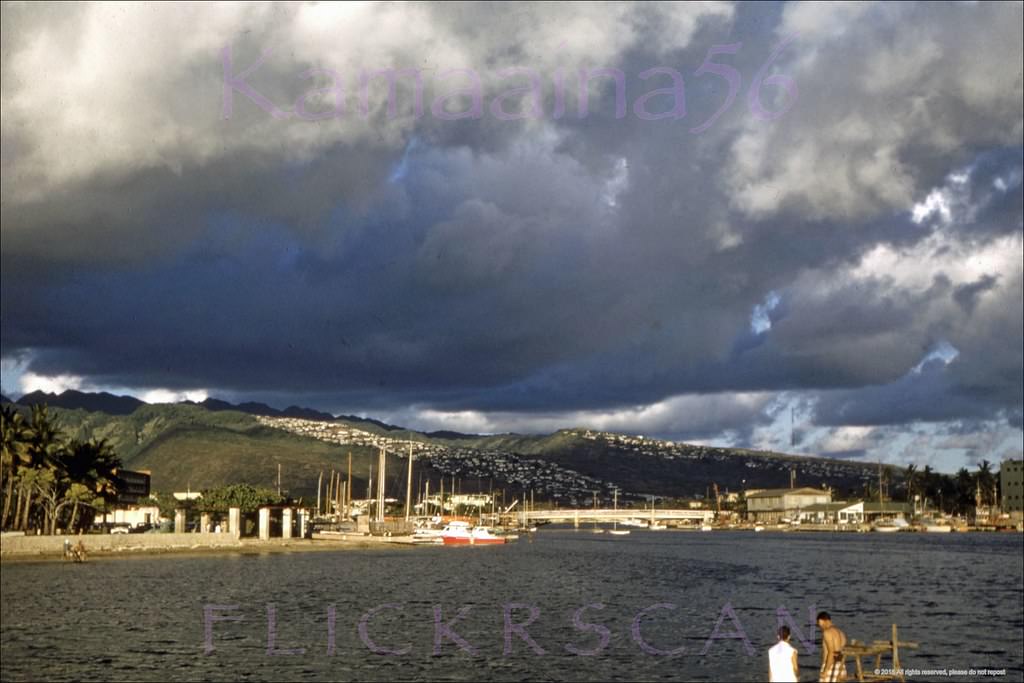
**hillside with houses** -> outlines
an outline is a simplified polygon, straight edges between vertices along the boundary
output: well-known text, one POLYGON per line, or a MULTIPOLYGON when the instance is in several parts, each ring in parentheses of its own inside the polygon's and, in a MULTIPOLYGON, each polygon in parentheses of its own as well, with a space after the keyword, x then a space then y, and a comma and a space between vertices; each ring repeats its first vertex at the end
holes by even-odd
MULTIPOLYGON (((317 412, 298 413, 312 417, 250 414, 255 405, 236 410, 220 401, 213 408, 198 404, 142 404, 129 414, 111 414, 71 407, 51 409, 64 429, 77 438, 106 438, 128 466, 151 470, 157 490, 211 487, 240 482, 266 486, 275 480, 280 463, 285 487, 295 495, 315 495, 319 473, 344 470, 352 453, 354 487, 366 487, 380 447, 388 452, 389 487, 400 493, 410 447, 414 457, 417 482, 430 481, 467 492, 505 489, 518 495, 531 491, 535 497, 561 505, 591 506, 595 496, 607 503, 617 488, 624 503, 649 497, 703 499, 717 486, 722 493, 795 484, 858 494, 878 479, 877 464, 682 443, 631 435, 572 428, 545 435, 430 435, 360 418, 315 419, 317 412)), ((901 472, 886 472, 886 478, 898 489, 901 472)))

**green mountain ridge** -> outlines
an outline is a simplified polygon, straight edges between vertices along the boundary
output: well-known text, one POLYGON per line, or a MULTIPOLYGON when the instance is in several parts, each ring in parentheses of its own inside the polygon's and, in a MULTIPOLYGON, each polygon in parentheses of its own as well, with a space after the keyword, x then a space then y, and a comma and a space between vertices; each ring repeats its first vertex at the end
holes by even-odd
POLYGON ((388 496, 404 498, 406 470, 405 449, 411 440, 417 449, 413 486, 418 490, 427 479, 436 492, 443 476, 449 492, 453 478, 461 493, 505 488, 519 495, 531 490, 564 504, 588 504, 594 490, 604 499, 617 486, 627 499, 643 494, 671 497, 703 495, 716 483, 722 491, 789 486, 791 469, 796 469, 798 486, 835 487, 837 492, 861 490, 865 483, 877 479, 877 464, 736 449, 705 447, 581 429, 566 429, 545 435, 447 435, 442 438, 358 418, 354 421, 257 416, 232 410, 208 410, 198 404, 142 404, 128 416, 51 407, 61 429, 71 438, 107 438, 127 468, 150 470, 155 492, 198 490, 239 482, 275 488, 280 464, 282 491, 314 500, 322 471, 325 485, 332 471, 346 473, 348 453, 352 453, 354 497, 363 497, 378 456, 377 443, 388 446, 388 496), (301 431, 320 433, 320 439, 301 431), (364 442, 354 444, 352 434, 364 442))

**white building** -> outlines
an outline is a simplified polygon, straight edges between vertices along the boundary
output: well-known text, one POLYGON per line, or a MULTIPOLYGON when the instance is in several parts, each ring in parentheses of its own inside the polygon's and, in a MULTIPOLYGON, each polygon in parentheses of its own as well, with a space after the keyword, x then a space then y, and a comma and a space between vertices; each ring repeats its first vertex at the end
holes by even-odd
POLYGON ((848 502, 838 501, 830 503, 815 504, 801 510, 799 518, 801 522, 811 524, 860 524, 864 518, 864 502, 848 502))
POLYGON ((107 523, 119 524, 127 524, 133 527, 145 525, 158 525, 161 520, 159 507, 155 506, 130 506, 125 509, 114 509, 107 513, 104 518, 107 523))

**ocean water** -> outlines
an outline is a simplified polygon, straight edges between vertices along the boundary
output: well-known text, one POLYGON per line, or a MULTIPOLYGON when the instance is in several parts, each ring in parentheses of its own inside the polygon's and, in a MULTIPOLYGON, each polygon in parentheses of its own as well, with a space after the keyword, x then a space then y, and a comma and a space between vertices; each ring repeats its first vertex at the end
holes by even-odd
MULTIPOLYGON (((0 574, 0 679, 7 680, 508 680, 650 680, 739 681, 767 679, 767 656, 782 609, 793 621, 803 680, 815 680, 821 639, 808 616, 825 609, 851 639, 888 640, 892 622, 900 626, 900 639, 919 642, 919 649, 901 652, 904 669, 1006 669, 1006 675, 984 679, 1018 681, 1024 678, 1024 539, 1021 534, 864 534, 636 531, 624 538, 567 529, 543 530, 530 540, 490 547, 411 547, 321 552, 100 558, 83 565, 52 563, 8 563, 0 574)), ((979 680, 979 676, 918 675, 910 680, 979 680)))

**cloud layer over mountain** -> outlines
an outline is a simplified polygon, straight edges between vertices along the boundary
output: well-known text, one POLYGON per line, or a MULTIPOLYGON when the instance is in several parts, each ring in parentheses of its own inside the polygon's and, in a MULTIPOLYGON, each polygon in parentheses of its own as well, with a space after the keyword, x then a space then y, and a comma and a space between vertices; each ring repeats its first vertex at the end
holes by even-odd
MULTIPOLYGON (((1001 435, 986 452, 994 457, 1021 451, 1022 339, 1022 8, 1020 4, 683 4, 653 5, 342 4, 338 5, 3 5, 2 346, 6 395, 25 389, 24 377, 68 377, 67 385, 218 394, 404 419, 422 427, 530 431, 574 424, 788 448, 781 431, 798 411, 806 450, 875 452, 889 442, 943 449, 950 430, 1001 435), (579 71, 618 68, 623 76, 625 111, 618 117, 615 78, 591 78, 588 112, 582 114, 579 71), (414 80, 397 76, 390 113, 386 78, 359 79, 385 69, 418 69, 423 87, 422 116, 416 116, 414 80), (733 103, 706 131, 693 133, 727 102, 730 72, 740 76, 733 103), (681 105, 669 68, 680 74, 686 100, 681 105), (471 96, 474 76, 480 78, 480 117, 471 96)), ((890 460, 923 457, 889 448, 890 460)))

